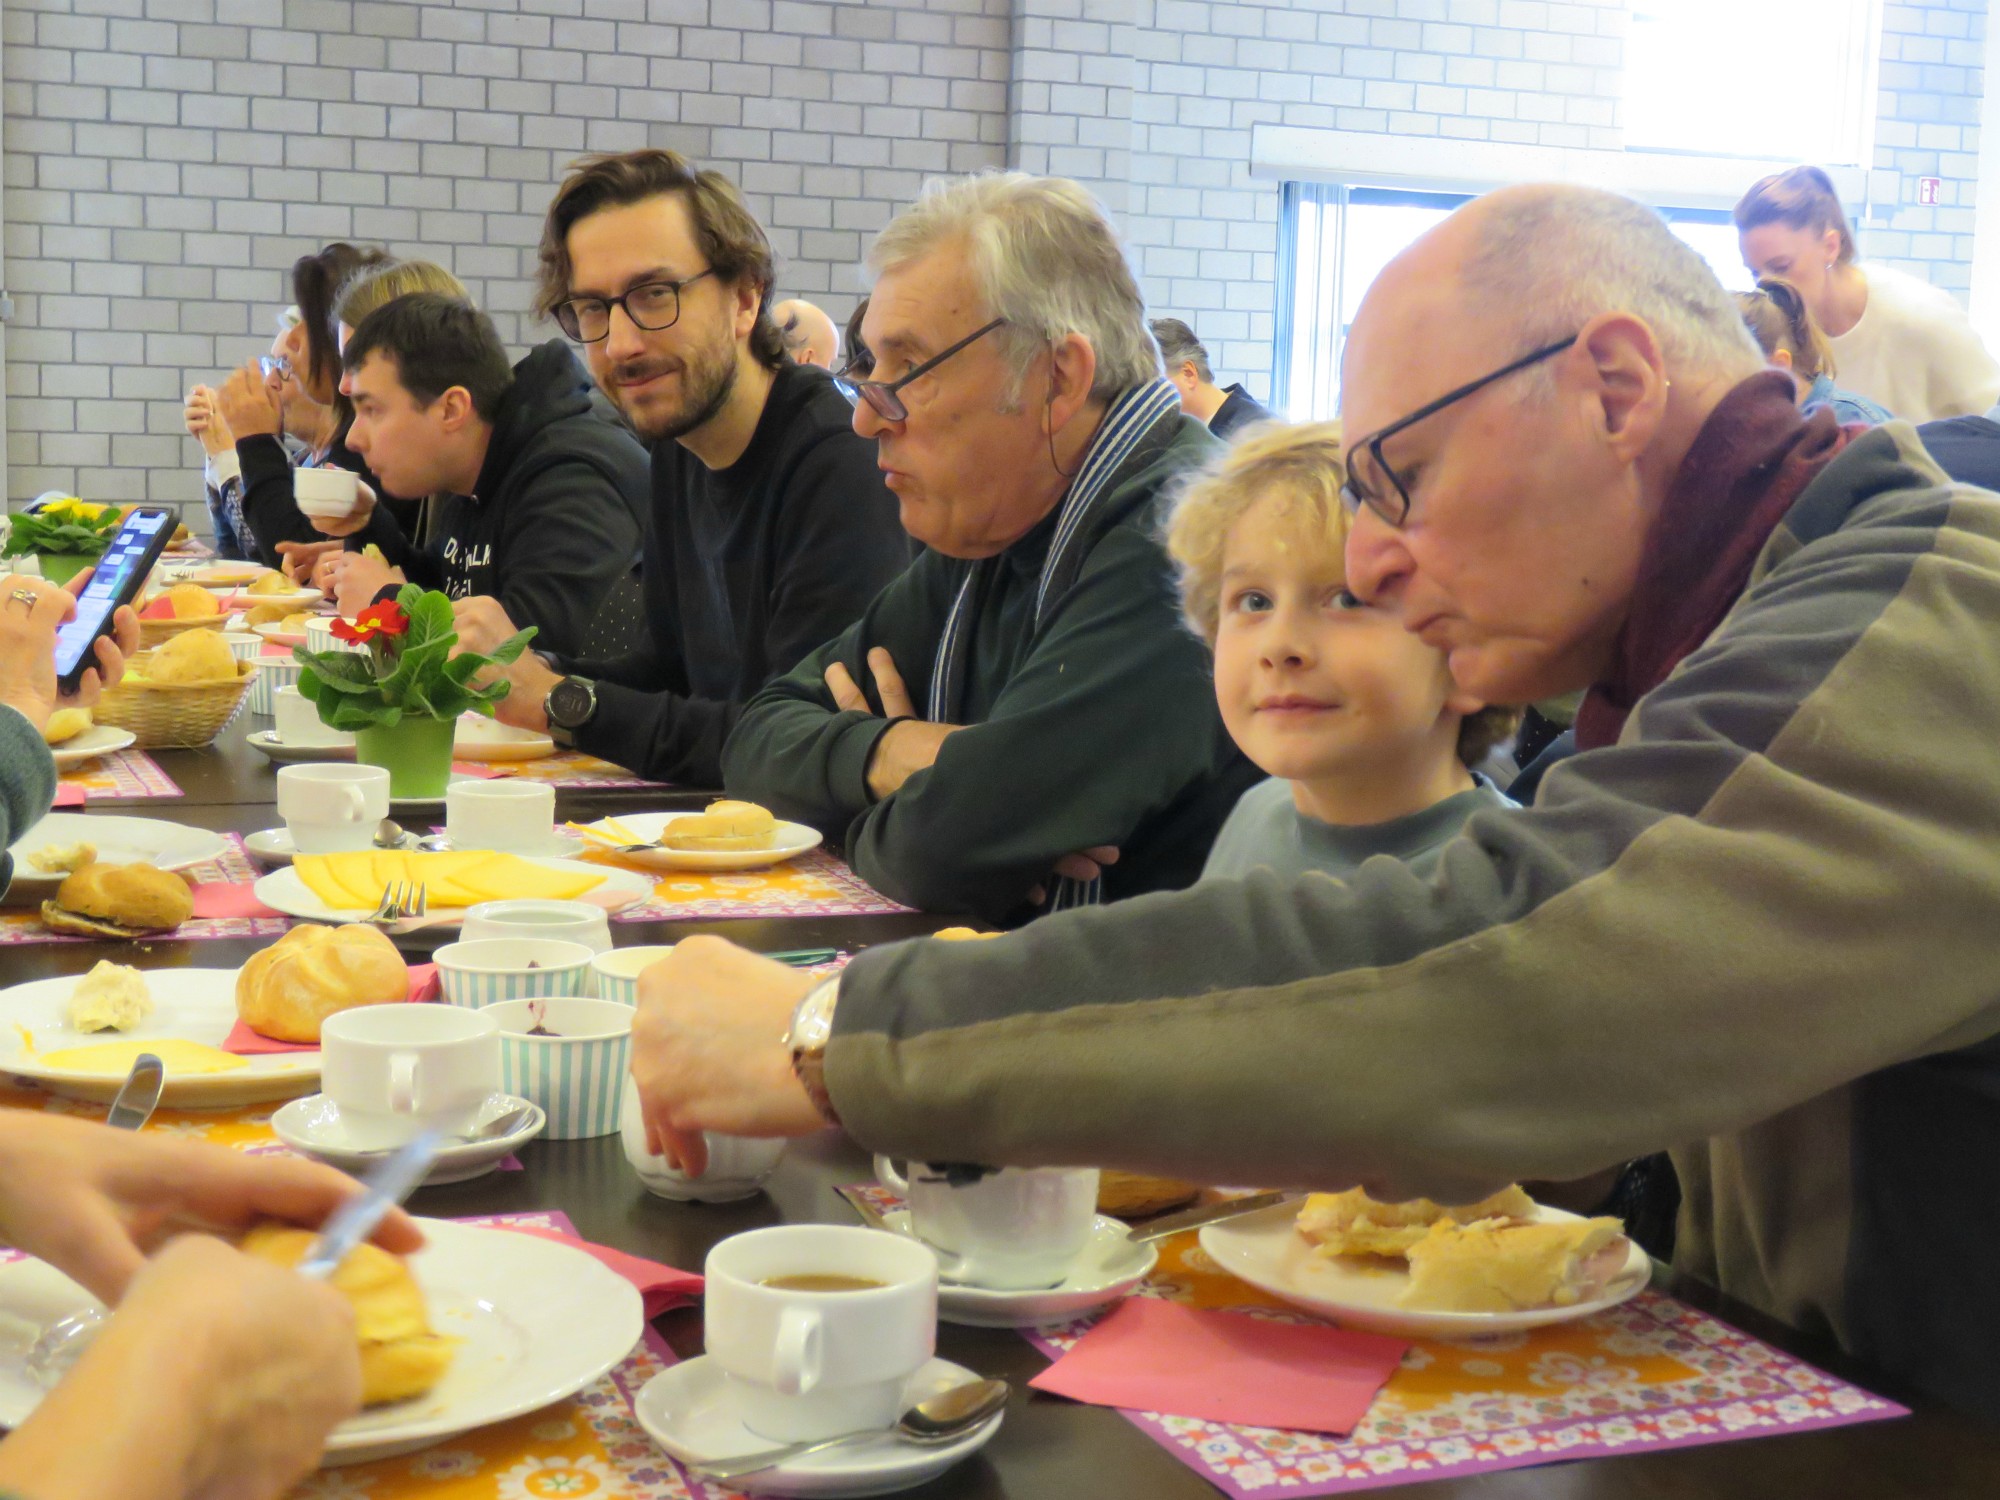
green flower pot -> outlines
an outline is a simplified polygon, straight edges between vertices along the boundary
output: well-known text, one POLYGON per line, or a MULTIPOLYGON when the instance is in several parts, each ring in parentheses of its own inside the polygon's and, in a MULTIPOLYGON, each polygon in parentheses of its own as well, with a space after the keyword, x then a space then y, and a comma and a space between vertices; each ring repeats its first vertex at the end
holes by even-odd
POLYGON ((387 768, 391 776, 392 799, 442 799, 450 775, 456 720, 406 717, 394 725, 355 730, 357 763, 387 768))
POLYGON ((90 555, 71 553, 56 553, 38 552, 36 556, 44 579, 59 586, 67 584, 75 575, 93 566, 102 554, 90 555))

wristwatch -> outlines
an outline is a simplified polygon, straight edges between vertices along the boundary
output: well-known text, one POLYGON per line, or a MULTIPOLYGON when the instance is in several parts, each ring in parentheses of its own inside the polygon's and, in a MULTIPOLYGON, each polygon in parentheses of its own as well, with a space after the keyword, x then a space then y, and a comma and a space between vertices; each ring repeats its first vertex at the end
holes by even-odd
POLYGON ((573 747, 575 731, 588 723, 595 714, 597 706, 596 686, 593 680, 575 676, 565 676, 550 689, 544 701, 544 712, 549 722, 551 737, 565 748, 573 747))
POLYGON ((794 1073, 816 1109, 831 1125, 841 1124, 824 1082, 825 1052, 830 1038, 839 989, 839 978, 837 974, 822 981, 807 992, 794 1011, 784 1045, 790 1053, 794 1073))

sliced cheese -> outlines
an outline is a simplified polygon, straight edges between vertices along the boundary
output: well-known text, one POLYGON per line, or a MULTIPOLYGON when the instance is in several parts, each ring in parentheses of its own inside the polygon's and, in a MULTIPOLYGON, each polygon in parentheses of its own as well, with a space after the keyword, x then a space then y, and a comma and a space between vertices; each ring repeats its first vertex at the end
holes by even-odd
POLYGON ((429 908, 461 908, 490 900, 534 898, 572 900, 603 883, 603 876, 549 868, 510 854, 487 851, 425 852, 371 850, 295 857, 292 867, 314 896, 336 910, 375 910, 385 886, 399 882, 424 885, 429 908))
POLYGON ((222 1073, 246 1067, 245 1058, 200 1043, 169 1038, 123 1040, 41 1053, 36 1060, 41 1067, 94 1076, 124 1076, 141 1053, 151 1053, 160 1059, 167 1077, 222 1073))

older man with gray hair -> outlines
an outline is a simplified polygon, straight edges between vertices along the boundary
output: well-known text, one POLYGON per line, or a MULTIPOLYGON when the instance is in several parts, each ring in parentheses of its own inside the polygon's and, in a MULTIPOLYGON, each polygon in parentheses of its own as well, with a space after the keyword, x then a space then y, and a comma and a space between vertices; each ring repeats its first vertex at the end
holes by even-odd
POLYGON ((686 944, 644 977, 634 1067, 654 1135, 689 1156, 688 1129, 795 1134, 837 1118, 864 1147, 938 1162, 1092 1163, 1177 1176, 1472 1201, 1511 1179, 1575 1177, 1668 1146, 1685 1185, 1677 1257, 1680 1266, 1963 1407, 2000 1418, 2000 1276, 2000 988, 1989 971, 2000 898, 2000 496, 1951 483, 1903 422, 1859 432, 1796 409, 1787 376, 1766 371, 1713 277, 1649 209, 1592 189, 1532 186, 1493 193, 1459 210, 1391 263, 1365 297, 1343 356, 1354 524, 1347 584, 1447 654, 1458 683, 1491 702, 1585 690, 1578 755, 1551 772, 1532 808, 1476 813, 1427 880, 1379 859, 1345 882, 1259 876, 1048 919, 993 943, 876 947, 824 984, 717 943, 686 944))
POLYGON ((877 238, 869 261, 877 277, 863 327, 873 378, 857 382, 856 431, 873 439, 905 529, 928 550, 872 602, 861 621, 749 702, 724 752, 725 786, 839 839, 859 873, 888 895, 925 909, 1017 921, 1036 910, 1183 886, 1195 880, 1217 829, 1255 773, 1222 728, 1202 647, 1177 626, 1168 563, 1153 530, 1155 501, 1172 478, 1207 457, 1214 445, 1162 378, 1136 285, 1104 212, 1083 189, 1066 180, 995 174, 935 184, 877 238))

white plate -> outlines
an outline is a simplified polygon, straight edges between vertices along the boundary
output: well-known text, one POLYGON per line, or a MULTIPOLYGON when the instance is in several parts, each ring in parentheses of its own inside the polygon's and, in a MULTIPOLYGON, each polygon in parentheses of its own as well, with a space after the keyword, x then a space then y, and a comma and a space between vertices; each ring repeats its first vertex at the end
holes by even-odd
POLYGON ((281 622, 269 622, 248 627, 267 642, 287 646, 300 646, 306 644, 306 636, 303 631, 288 631, 284 629, 281 622))
MULTIPOLYGON (((581 1249, 531 1235, 422 1219, 427 1246, 411 1258, 412 1270, 425 1292, 434 1328, 464 1341, 443 1381, 426 1396, 364 1412, 335 1428, 327 1444, 327 1463, 359 1463, 413 1451, 438 1440, 522 1415, 573 1395, 626 1359, 645 1329, 641 1297, 636 1288, 581 1249)), ((0 1423, 12 1428, 28 1416, 44 1392, 24 1370, 22 1338, 62 1317, 100 1304, 74 1283, 40 1261, 24 1260, 0 1267, 0 1329, 12 1325, 0 1356, 0 1423)))
MULTIPOLYGON (((79 1073, 47 1067, 38 1057, 62 1049, 122 1041, 179 1039, 219 1048, 238 1020, 235 999, 237 969, 147 969, 145 977, 156 1008, 141 1024, 125 1032, 79 1033, 64 1020, 68 1001, 81 975, 35 981, 0 991, 0 1073, 31 1079, 59 1095, 97 1101, 110 1101, 124 1081, 123 1070, 114 1076, 79 1073)), ((321 1064, 317 1051, 244 1057, 244 1068, 213 1074, 166 1074, 161 1103, 176 1108, 224 1107, 293 1098, 316 1087, 321 1064)))
POLYGON ((245 736, 246 744, 278 765, 309 762, 352 761, 355 755, 354 744, 317 744, 309 745, 287 744, 274 729, 256 731, 245 736))
POLYGON ((179 581, 194 583, 205 588, 232 590, 251 583, 275 570, 257 564, 233 561, 223 561, 181 572, 179 581))
POLYGON ((95 725, 57 746, 51 747, 54 761, 59 770, 73 768, 93 759, 127 748, 135 742, 135 735, 127 729, 101 725, 95 725))
MULTIPOLYGON (((244 844, 252 855, 269 864, 289 864, 297 852, 288 828, 278 827, 247 835, 244 844)), ((584 849, 584 841, 570 836, 552 833, 542 852, 542 858, 572 858, 584 849)))
POLYGON ((553 754, 556 748, 552 737, 505 725, 477 714, 467 714, 458 719, 454 739, 454 758, 477 762, 506 762, 539 759, 553 754))
POLYGON ((282 605, 289 611, 304 610, 317 603, 324 597, 323 591, 315 588, 304 588, 279 593, 257 594, 241 591, 226 592, 223 597, 224 608, 234 611, 245 611, 264 605, 282 605))
MULTIPOLYGON (((938 1313, 942 1321, 977 1327, 1034 1327, 1069 1322, 1121 1299, 1146 1279, 1157 1263, 1159 1253, 1153 1244, 1132 1242, 1123 1222, 1101 1215, 1096 1218, 1091 1237, 1063 1282, 1051 1289, 999 1290, 940 1280, 938 1313)), ((885 1213, 883 1223, 891 1231, 915 1238, 906 1209, 885 1213)))
MULTIPOLYGON (((710 1481, 710 1489, 802 1497, 854 1497, 893 1493, 927 1482, 985 1446, 1005 1418, 1003 1411, 956 1441, 933 1449, 902 1442, 889 1435, 803 1457, 726 1483, 710 1481)), ((657 1375, 642 1388, 632 1405, 639 1423, 660 1447, 681 1462, 719 1461, 782 1445, 746 1430, 727 1405, 720 1368, 706 1355, 682 1362, 657 1375)), ((902 1407, 980 1377, 962 1366, 934 1357, 906 1384, 902 1407)))
MULTIPOLYGON (((782 821, 778 822, 774 847, 756 850, 700 851, 655 850, 619 856, 628 861, 651 869, 714 872, 742 871, 768 867, 792 859, 820 845, 821 833, 803 824, 782 821)), ((601 820, 588 826, 616 838, 618 833, 606 824, 614 821, 646 841, 655 840, 670 822, 696 814, 685 812, 620 814, 614 819, 601 820)))
MULTIPOLYGON (((265 874, 256 881, 254 891, 258 901, 288 915, 323 922, 350 922, 371 914, 374 908, 360 909, 332 908, 321 901, 303 882, 296 870, 288 867, 265 874)), ((653 883, 641 874, 569 859, 531 858, 531 863, 563 871, 600 877, 602 882, 588 894, 629 893, 642 899, 651 893, 653 883)), ((451 910, 447 908, 433 908, 434 914, 451 910)))
POLYGON ((65 875, 39 871, 27 860, 27 855, 50 844, 71 845, 86 841, 95 847, 97 862, 111 864, 149 863, 166 870, 180 870, 220 858, 228 849, 228 842, 220 833, 156 819, 53 811, 27 830, 9 848, 14 860, 14 880, 9 889, 16 892, 33 883, 48 884, 51 895, 65 875))
MULTIPOLYGON (((1633 1241, 1625 1265, 1600 1298, 1570 1306, 1541 1308, 1509 1313, 1428 1312, 1399 1306, 1397 1299, 1409 1284, 1409 1274, 1403 1262, 1384 1258, 1321 1256, 1294 1230, 1300 1204, 1293 1202, 1200 1229, 1200 1246, 1223 1270, 1279 1298, 1350 1328, 1405 1337, 1466 1338, 1513 1333, 1578 1319, 1628 1300, 1647 1284, 1651 1268, 1646 1252, 1633 1241)), ((1580 1216, 1540 1205, 1535 1218, 1543 1222, 1574 1220, 1580 1216)))
MULTIPOLYGON (((276 1135, 289 1148, 359 1177, 382 1161, 383 1153, 357 1150, 342 1120, 339 1107, 325 1095, 316 1093, 287 1103, 273 1114, 271 1124, 276 1135)), ((507 1136, 473 1143, 449 1144, 440 1149, 421 1186, 438 1186, 465 1181, 494 1171, 510 1154, 543 1132, 548 1119, 544 1111, 524 1098, 495 1093, 483 1109, 475 1126, 526 1105, 534 1111, 521 1126, 507 1136)))

